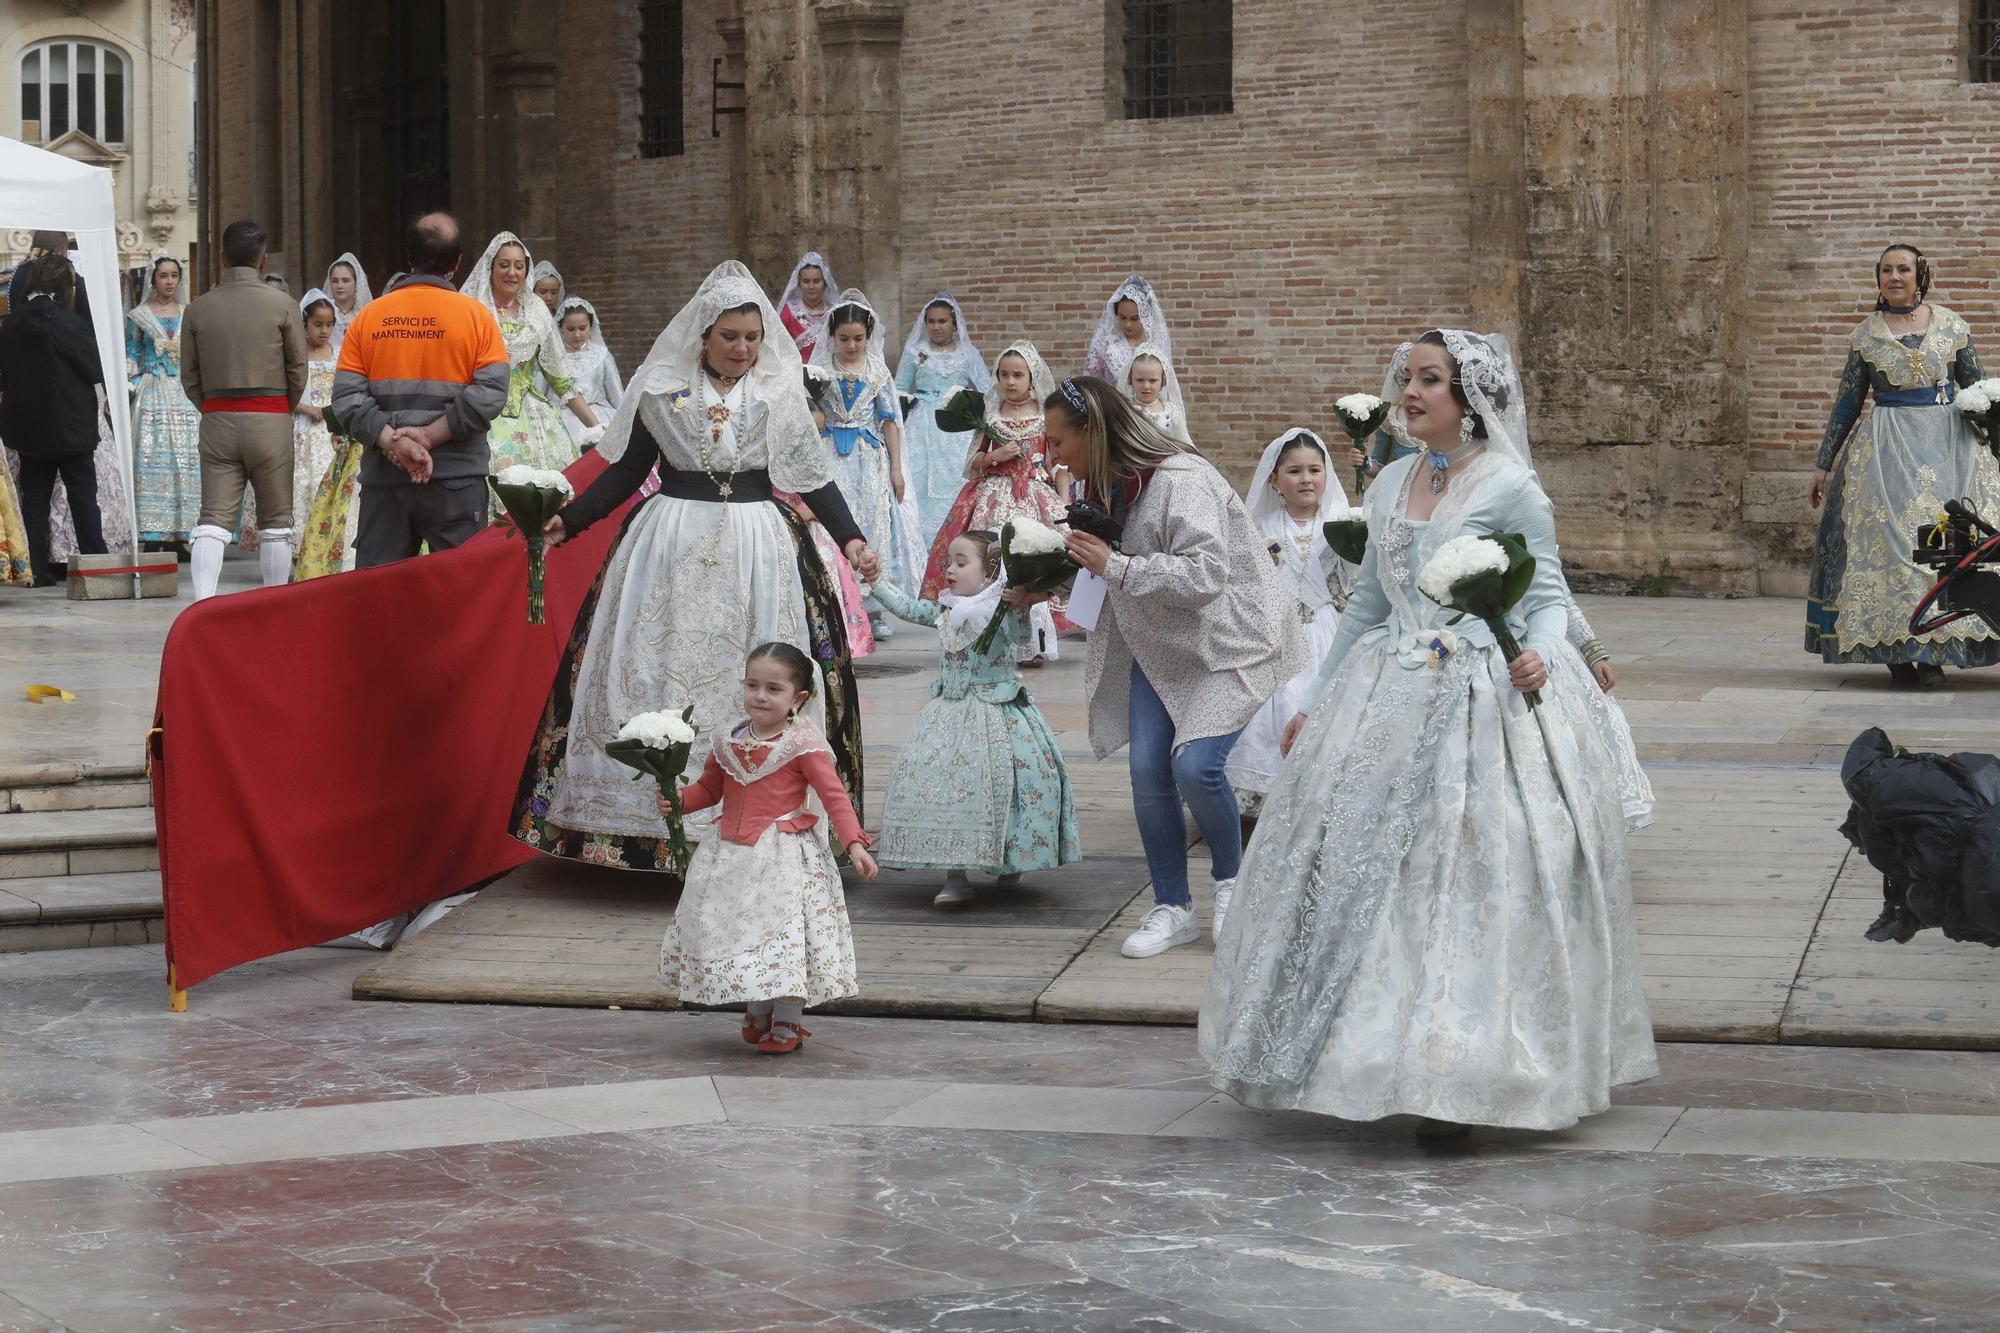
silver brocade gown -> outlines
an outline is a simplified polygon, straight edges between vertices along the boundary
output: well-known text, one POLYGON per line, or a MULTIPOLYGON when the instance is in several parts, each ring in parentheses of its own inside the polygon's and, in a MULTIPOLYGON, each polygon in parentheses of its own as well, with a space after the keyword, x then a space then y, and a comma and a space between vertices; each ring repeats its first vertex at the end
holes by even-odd
POLYGON ((1415 459, 1399 460, 1368 493, 1370 547, 1308 723, 1266 799, 1220 940, 1200 1021, 1200 1044, 1218 1086, 1249 1106, 1301 1109, 1358 1121, 1406 1112, 1461 1123, 1555 1129, 1607 1108, 1610 1088, 1658 1073, 1631 912, 1622 770, 1596 712, 1608 705, 1578 655, 1563 645, 1567 617, 1549 502, 1525 467, 1490 455, 1462 473, 1428 522, 1402 517, 1415 459), (1455 652, 1433 666, 1419 650, 1448 616, 1417 590, 1423 563, 1453 536, 1520 531, 1538 558, 1537 580, 1517 610, 1516 638, 1545 657, 1551 678, 1538 709, 1527 709, 1485 627, 1461 622, 1455 652))

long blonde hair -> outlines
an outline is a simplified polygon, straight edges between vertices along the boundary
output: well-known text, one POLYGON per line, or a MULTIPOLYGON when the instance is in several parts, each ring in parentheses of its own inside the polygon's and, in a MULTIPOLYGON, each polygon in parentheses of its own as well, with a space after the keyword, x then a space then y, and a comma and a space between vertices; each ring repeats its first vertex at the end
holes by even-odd
POLYGON ((1172 456, 1200 453, 1193 445, 1168 435, 1108 381, 1091 375, 1066 378, 1044 402, 1044 412, 1061 412, 1065 420, 1085 432, 1085 457, 1081 475, 1090 493, 1108 497, 1120 481, 1153 468, 1172 456))

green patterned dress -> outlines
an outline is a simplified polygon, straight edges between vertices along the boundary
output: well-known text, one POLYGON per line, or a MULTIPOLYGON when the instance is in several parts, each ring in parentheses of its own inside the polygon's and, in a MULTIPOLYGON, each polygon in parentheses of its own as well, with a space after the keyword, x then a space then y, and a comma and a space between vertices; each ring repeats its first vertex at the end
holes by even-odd
POLYGON ((1053 869, 1082 858, 1073 791, 1058 743, 1020 679, 1016 663, 1031 634, 1026 614, 1010 613, 986 654, 977 653, 974 646, 991 613, 981 613, 956 626, 939 603, 915 599, 889 584, 877 584, 873 595, 888 612, 915 624, 938 627, 941 638, 941 672, 900 756, 887 792, 877 859, 885 867, 924 870, 961 870, 1000 875, 1053 869))

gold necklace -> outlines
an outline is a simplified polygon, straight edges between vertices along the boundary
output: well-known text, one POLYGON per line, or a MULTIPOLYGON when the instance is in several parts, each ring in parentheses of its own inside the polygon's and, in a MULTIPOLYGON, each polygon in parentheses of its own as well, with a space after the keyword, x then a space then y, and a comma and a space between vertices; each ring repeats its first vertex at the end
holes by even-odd
MULTIPOLYGON (((705 407, 709 429, 696 429, 695 440, 698 461, 704 473, 715 487, 722 503, 727 505, 733 492, 733 482, 737 472, 734 459, 726 475, 718 476, 715 463, 709 452, 709 444, 719 444, 724 424, 730 420, 731 413, 725 402, 718 402, 705 407)), ((703 566, 713 569, 721 564, 720 551, 727 524, 726 520, 717 524, 713 540, 702 558, 703 566)), ((704 378, 704 398, 711 387, 708 380, 704 378)))

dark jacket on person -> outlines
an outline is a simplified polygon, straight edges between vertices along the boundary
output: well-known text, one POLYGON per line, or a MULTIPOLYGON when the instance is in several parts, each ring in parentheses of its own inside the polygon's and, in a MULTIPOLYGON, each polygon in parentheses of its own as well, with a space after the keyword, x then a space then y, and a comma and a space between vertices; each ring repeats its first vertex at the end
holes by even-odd
POLYGON ((53 460, 91 454, 98 444, 98 403, 94 387, 104 381, 92 326, 74 312, 46 295, 36 295, 11 311, 0 327, 0 438, 25 459, 53 460))

